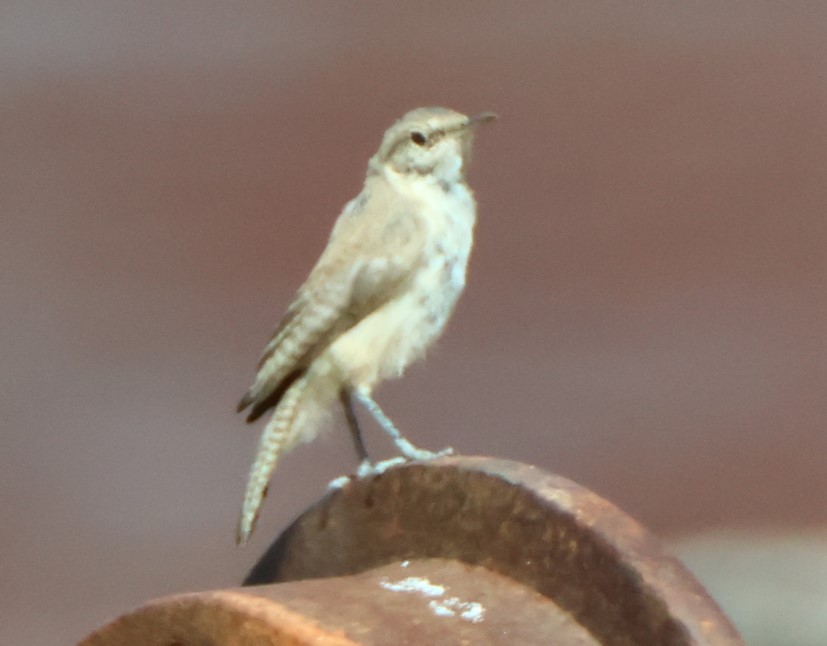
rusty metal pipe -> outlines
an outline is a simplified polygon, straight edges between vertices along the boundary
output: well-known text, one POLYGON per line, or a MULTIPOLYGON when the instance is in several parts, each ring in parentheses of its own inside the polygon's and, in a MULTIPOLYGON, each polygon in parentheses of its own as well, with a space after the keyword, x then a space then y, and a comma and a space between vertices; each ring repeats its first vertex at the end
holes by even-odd
POLYGON ((342 488, 332 490, 286 529, 247 576, 246 588, 171 597, 154 602, 120 618, 89 636, 83 646, 135 643, 180 644, 456 644, 742 644, 734 628, 696 580, 651 534, 604 499, 568 480, 524 464, 483 457, 448 457, 426 463, 408 463, 364 479, 351 478, 342 488))

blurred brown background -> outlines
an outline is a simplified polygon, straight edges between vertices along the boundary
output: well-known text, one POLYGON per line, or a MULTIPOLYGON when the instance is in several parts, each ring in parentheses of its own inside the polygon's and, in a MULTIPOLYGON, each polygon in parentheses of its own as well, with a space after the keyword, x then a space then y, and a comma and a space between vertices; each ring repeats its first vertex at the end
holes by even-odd
MULTIPOLYGON (((235 585, 278 530, 356 462, 343 428, 289 456, 278 470, 251 548, 236 550, 233 530, 258 432, 233 413, 269 332, 323 246, 335 215, 360 188, 366 163, 388 124, 412 107, 436 104, 467 111, 495 110, 502 119, 479 135, 471 177, 481 209, 468 289, 446 336, 428 361, 377 393, 385 408, 415 442, 528 461, 570 477, 605 495, 663 537, 684 537, 681 550, 746 631, 771 624, 784 636, 785 603, 813 603, 827 614, 827 589, 815 590, 802 578, 819 566, 827 579, 827 467, 827 296, 827 179, 827 4, 802 2, 460 3, 105 2, 43 0, 0 4, 0 483, 0 643, 69 643, 116 614, 159 594, 235 585), (809 551, 793 565, 783 537, 806 531, 809 551), (769 531, 781 541, 767 551, 746 551, 751 536, 769 531), (722 530, 732 554, 747 555, 742 568, 718 550, 722 530)), ((391 450, 376 430, 367 439, 379 456, 391 450)))

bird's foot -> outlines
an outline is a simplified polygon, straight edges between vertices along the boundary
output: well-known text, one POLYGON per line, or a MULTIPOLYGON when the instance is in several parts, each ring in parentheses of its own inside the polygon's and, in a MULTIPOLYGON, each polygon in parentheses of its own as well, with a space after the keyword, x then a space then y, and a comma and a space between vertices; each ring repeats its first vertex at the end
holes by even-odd
POLYGON ((356 477, 361 479, 382 474, 389 468, 403 464, 407 461, 407 458, 400 456, 392 458, 375 463, 373 463, 366 459, 361 462, 356 473, 356 477))
POLYGON ((355 475, 359 478, 363 478, 368 476, 372 474, 374 469, 374 465, 367 457, 360 462, 355 475))
POLYGON ((439 451, 435 452, 419 448, 414 445, 405 438, 401 437, 395 440, 395 444, 402 454, 409 460, 426 461, 441 457, 455 454, 453 447, 447 447, 439 451))

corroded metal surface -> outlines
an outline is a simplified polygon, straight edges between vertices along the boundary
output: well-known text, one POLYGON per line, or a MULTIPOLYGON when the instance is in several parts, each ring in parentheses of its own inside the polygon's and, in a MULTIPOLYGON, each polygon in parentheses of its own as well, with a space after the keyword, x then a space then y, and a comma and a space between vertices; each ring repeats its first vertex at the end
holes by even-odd
POLYGON ((141 643, 184 646, 211 644, 302 644, 414 646, 448 644, 546 646, 551 635, 559 646, 595 646, 600 643, 564 611, 540 593, 481 567, 438 559, 389 564, 357 575, 327 579, 318 579, 224 591, 172 597, 147 606, 110 624, 86 640, 81 646, 109 646, 141 643))
POLYGON ((595 494, 567 480, 526 465, 497 459, 453 457, 422 463, 408 463, 362 479, 353 479, 333 490, 296 520, 279 538, 251 572, 243 588, 175 596, 150 603, 113 621, 88 637, 81 646, 143 645, 178 646, 270 644, 315 645, 499 644, 584 646, 598 644, 658 645, 689 644, 728 645, 742 643, 727 619, 686 569, 637 523, 595 494))
POLYGON ((444 558, 479 565, 538 591, 567 612, 601 642, 613 644, 740 644, 737 633, 711 598, 679 561, 665 552, 660 543, 641 526, 604 499, 566 479, 523 464, 490 458, 452 457, 423 464, 409 463, 369 478, 352 480, 341 489, 331 492, 287 529, 255 567, 244 583, 254 584, 348 575, 396 561, 424 558, 444 558))
POLYGON ((109 623, 82 640, 78 646, 301 646, 312 644, 320 646, 358 646, 354 642, 339 634, 325 630, 314 622, 260 595, 245 594, 231 589, 211 592, 179 595, 154 601, 109 623))

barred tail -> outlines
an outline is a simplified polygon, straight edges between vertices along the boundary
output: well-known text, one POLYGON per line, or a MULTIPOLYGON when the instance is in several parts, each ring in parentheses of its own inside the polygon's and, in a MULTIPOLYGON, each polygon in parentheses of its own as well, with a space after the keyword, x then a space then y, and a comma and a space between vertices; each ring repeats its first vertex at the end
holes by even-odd
POLYGON ((320 363, 316 370, 311 370, 295 379, 286 390, 277 405, 261 436, 255 459, 250 471, 237 534, 237 543, 241 545, 248 541, 254 529, 262 502, 266 494, 269 481, 280 456, 302 442, 309 442, 317 436, 325 422, 329 420, 332 405, 338 398, 340 376, 328 363, 320 363))
POLYGON ((294 446, 296 442, 295 420, 308 383, 306 376, 296 380, 287 391, 275 409, 272 417, 265 427, 260 439, 255 459, 250 471, 237 533, 237 543, 243 546, 249 539, 255 526, 262 502, 265 496, 270 479, 280 455, 294 446))

